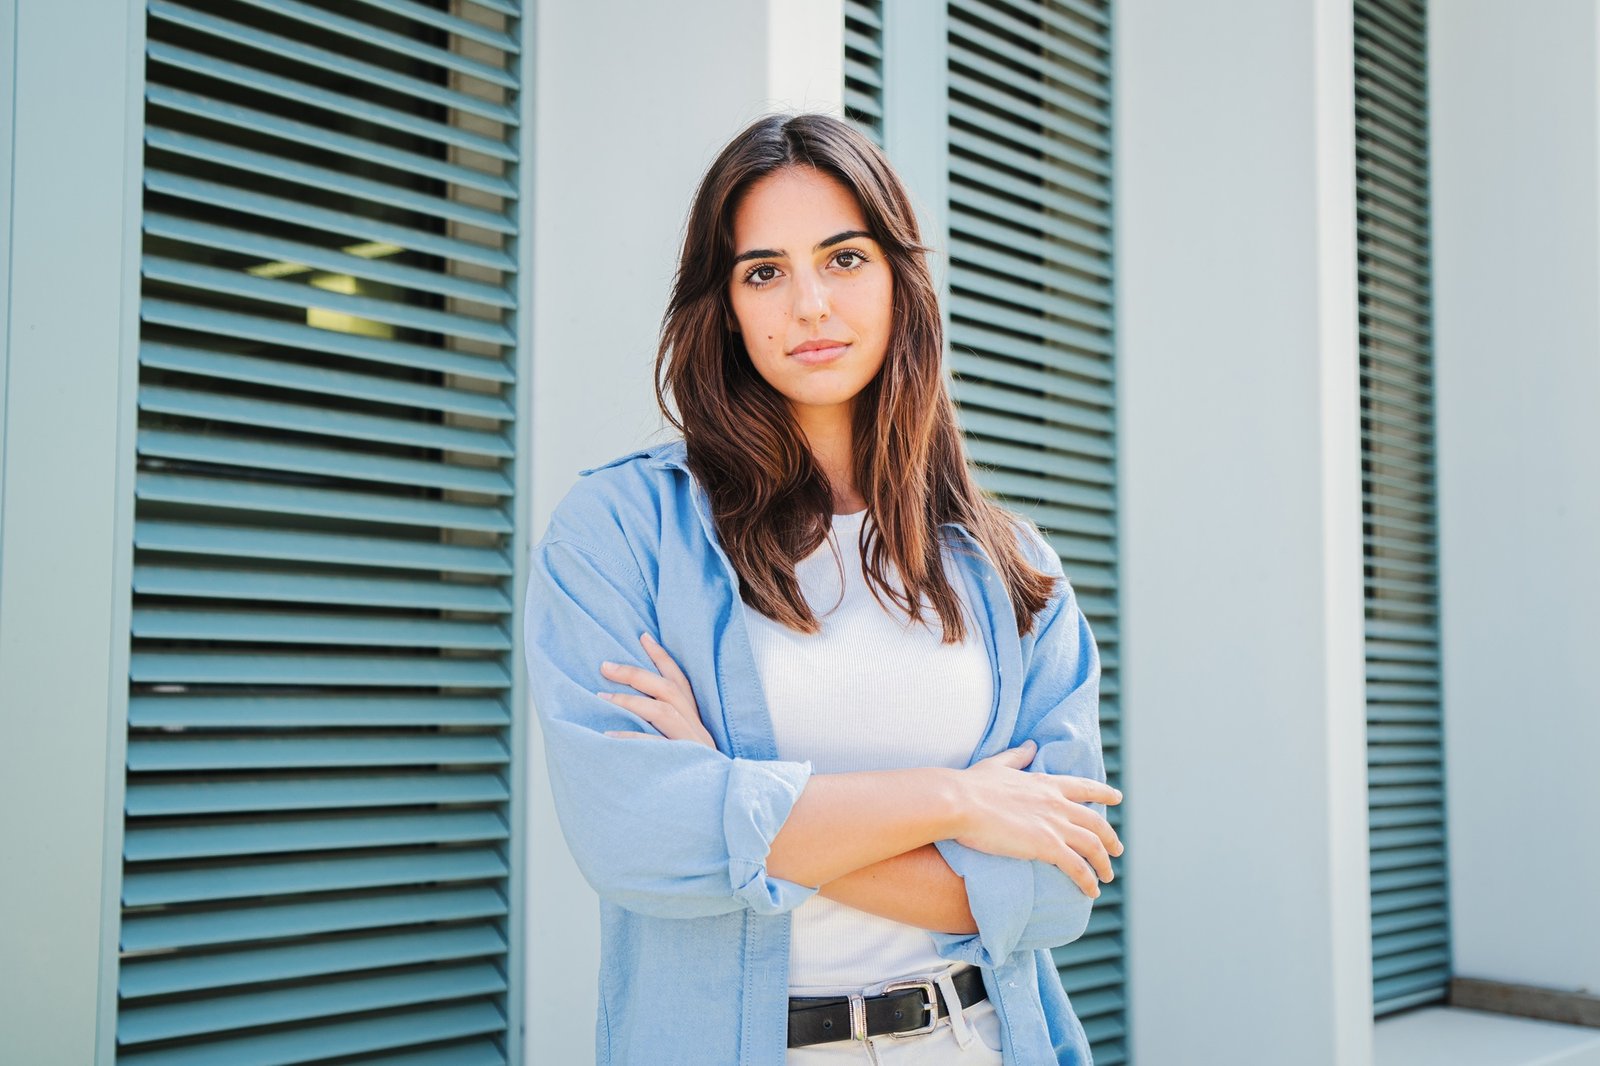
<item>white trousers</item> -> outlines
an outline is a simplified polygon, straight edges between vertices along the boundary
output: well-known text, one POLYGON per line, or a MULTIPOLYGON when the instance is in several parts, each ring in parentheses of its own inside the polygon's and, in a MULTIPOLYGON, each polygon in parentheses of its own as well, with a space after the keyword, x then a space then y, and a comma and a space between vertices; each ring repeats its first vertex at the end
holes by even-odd
MULTIPOLYGON (((905 1038, 886 1034, 869 1037, 865 1040, 844 1039, 787 1050, 786 1066, 843 1066, 846 1062, 883 1066, 1003 1066, 1000 1020, 992 1001, 988 998, 958 1010, 958 1017, 940 1016, 933 1031, 905 1038)), ((859 989, 807 987, 790 989, 793 996, 841 995, 854 990, 866 995, 878 994, 889 981, 911 979, 935 979, 943 988, 946 1002, 959 1004, 953 988, 945 984, 953 975, 969 968, 969 964, 959 963, 940 970, 893 978, 859 989)))

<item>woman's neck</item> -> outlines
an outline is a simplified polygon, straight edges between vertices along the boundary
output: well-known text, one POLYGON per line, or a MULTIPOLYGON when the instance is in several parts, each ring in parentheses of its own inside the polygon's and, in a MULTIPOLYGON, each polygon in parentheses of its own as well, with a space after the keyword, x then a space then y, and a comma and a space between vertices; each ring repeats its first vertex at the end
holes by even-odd
POLYGON ((834 513, 853 513, 866 508, 867 502, 856 487, 853 459, 853 430, 848 406, 842 404, 842 408, 810 409, 796 412, 796 418, 816 463, 822 470, 832 489, 834 513))

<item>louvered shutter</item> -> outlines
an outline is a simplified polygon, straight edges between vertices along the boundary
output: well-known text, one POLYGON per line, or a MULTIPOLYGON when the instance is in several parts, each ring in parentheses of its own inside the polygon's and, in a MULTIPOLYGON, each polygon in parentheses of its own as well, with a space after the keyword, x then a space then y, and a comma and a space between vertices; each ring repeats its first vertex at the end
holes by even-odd
POLYGON ((520 555, 516 414, 520 17, 511 0, 209 0, 149 0, 134 575, 117 1045, 119 1062, 264 1064, 308 1061, 505 1064, 514 1012, 511 902, 521 895, 513 846, 514 562, 520 555))
POLYGON ((883 142, 883 81, 882 0, 844 0, 845 19, 844 96, 845 116, 881 146, 883 142))
POLYGON ((1450 972, 1440 678, 1431 316, 1425 6, 1420 0, 1359 0, 1355 5, 1356 110, 1367 698, 1374 1003, 1376 1015, 1444 998, 1450 972))
MULTIPOLYGON (((1111 16, 1109 4, 1062 0, 951 0, 948 11, 948 97, 951 353, 954 387, 969 450, 985 487, 1037 521, 1060 555, 1097 639, 1102 658, 1101 721, 1107 771, 1113 784, 1120 780, 1120 731, 1111 238, 1111 16)), ((1103 886, 1084 937, 1054 952, 1062 980, 1102 1066, 1127 1060, 1122 925, 1124 882, 1120 868, 1116 880, 1103 886)), ((1120 829, 1122 810, 1112 807, 1109 820, 1120 829)))

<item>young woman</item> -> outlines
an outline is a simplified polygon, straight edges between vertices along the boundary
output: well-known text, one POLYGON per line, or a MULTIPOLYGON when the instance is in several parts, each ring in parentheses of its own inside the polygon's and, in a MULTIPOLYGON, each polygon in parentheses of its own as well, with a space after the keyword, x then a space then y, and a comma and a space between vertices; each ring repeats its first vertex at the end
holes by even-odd
POLYGON ((682 436, 581 472, 532 554, 523 626, 532 701, 540 718, 556 811, 577 864, 601 897, 602 934, 596 1045, 600 1065, 769 1066, 855 1062, 1029 1066, 1092 1061, 1047 949, 1079 937, 1121 844, 1103 815, 1122 796, 1106 785, 1098 723, 1099 653, 1058 557, 1032 522, 997 505, 972 480, 943 370, 940 313, 912 207, 898 177, 872 142, 830 115, 771 115, 748 126, 716 158, 695 193, 657 359, 657 402, 682 436))

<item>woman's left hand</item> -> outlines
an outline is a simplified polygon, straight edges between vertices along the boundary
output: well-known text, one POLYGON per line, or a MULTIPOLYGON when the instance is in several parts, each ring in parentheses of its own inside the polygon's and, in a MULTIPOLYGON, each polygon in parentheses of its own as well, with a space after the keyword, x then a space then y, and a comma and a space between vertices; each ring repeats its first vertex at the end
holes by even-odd
POLYGON ((599 692, 598 695, 633 711, 658 730, 659 734, 630 731, 606 731, 607 736, 652 739, 688 739, 715 749, 715 742, 702 723, 688 679, 662 646, 647 633, 640 636, 640 641, 660 674, 639 667, 604 661, 600 672, 609 680, 629 686, 645 694, 599 692))

